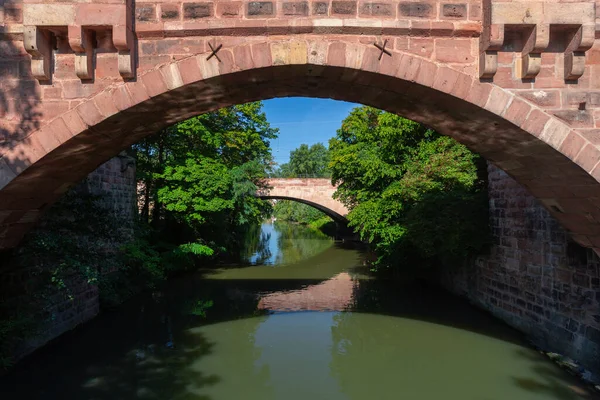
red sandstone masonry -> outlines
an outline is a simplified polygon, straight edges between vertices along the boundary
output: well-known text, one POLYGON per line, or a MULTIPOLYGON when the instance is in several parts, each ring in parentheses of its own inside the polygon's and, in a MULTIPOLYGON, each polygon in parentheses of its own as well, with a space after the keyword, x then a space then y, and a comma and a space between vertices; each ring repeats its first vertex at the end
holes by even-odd
MULTIPOLYGON (((14 357, 19 359, 57 337, 81 324, 93 319, 99 312, 99 295, 98 288, 78 275, 71 275, 64 280, 72 298, 67 298, 66 293, 57 293, 53 294, 54 303, 44 310, 50 317, 47 326, 37 327, 43 330, 36 339, 22 343, 14 357)), ((86 181, 79 184, 77 190, 83 190, 96 194, 103 194, 104 206, 119 216, 119 220, 122 225, 114 228, 131 231, 135 213, 136 196, 135 187, 135 166, 130 163, 124 168, 127 158, 122 155, 106 162, 89 175, 86 181)), ((1 264, 0 277, 0 286, 1 300, 18 304, 25 287, 35 287, 40 284, 36 281, 40 275, 40 269, 54 267, 41 265, 28 268, 17 268, 12 264, 1 264)), ((123 243, 112 243, 97 251, 104 251, 109 254, 115 251, 123 243)), ((103 265, 101 273, 105 274, 114 272, 114 268, 109 265, 103 265)), ((55 128, 64 131, 66 127, 62 119, 58 119, 55 128)), ((11 261, 18 261, 18 256, 11 261)))
POLYGON ((312 178, 273 178, 266 181, 268 187, 271 187, 266 192, 257 194, 261 197, 279 199, 289 199, 312 204, 318 206, 321 210, 330 215, 335 219, 340 220, 348 214, 348 209, 339 201, 332 197, 337 188, 332 185, 330 179, 312 178))
MULTIPOLYGON (((600 353, 600 260, 596 254, 573 243, 569 236, 541 205, 521 186, 498 168, 489 165, 490 218, 493 240, 490 255, 479 257, 472 268, 456 270, 447 276, 446 286, 456 292, 467 296, 475 303, 528 334, 540 345, 549 350, 561 352, 583 363, 586 368, 597 372, 600 353)), ((588 242, 588 246, 596 246, 600 244, 588 242)), ((586 242, 581 238, 577 238, 579 242, 586 242)))
MULTIPOLYGON (((77 177, 72 165, 77 165, 82 176, 108 156, 170 122, 217 107, 274 96, 299 95, 329 97, 367 103, 434 126, 442 133, 451 135, 508 170, 517 180, 543 196, 548 206, 572 193, 575 200, 588 200, 583 191, 577 196, 569 189, 574 185, 590 188, 597 187, 598 141, 592 139, 600 117, 597 109, 600 47, 596 44, 590 49, 584 75, 576 83, 563 81, 561 59, 552 53, 543 53, 541 74, 534 81, 522 80, 514 75, 515 49, 501 48, 499 73, 491 80, 478 80, 479 35, 482 31, 480 2, 374 2, 342 0, 338 1, 263 1, 251 6, 249 2, 154 1, 136 2, 136 33, 139 64, 136 79, 124 82, 118 72, 118 59, 109 36, 100 36, 96 75, 92 82, 82 82, 75 73, 75 56, 64 40, 60 40, 52 83, 41 85, 31 78, 31 57, 24 52, 20 16, 4 18, 1 67, 2 87, 10 106, 0 114, 0 152, 2 159, 0 210, 9 214, 10 225, 0 225, 0 243, 17 243, 24 227, 14 223, 25 212, 36 213, 39 205, 53 201, 51 195, 38 196, 30 190, 48 186, 51 193, 77 177), (207 61, 208 43, 223 45, 220 54, 224 62, 207 61), (390 55, 379 60, 374 44, 387 38, 390 55), (71 139, 57 121, 62 119, 68 128, 71 139), (50 174, 50 164, 59 175, 50 174), (51 181, 56 180, 56 188, 49 187, 51 181)), ((552 211, 584 243, 597 243, 597 224, 571 203, 563 206, 563 212, 552 211)), ((110 7, 66 1, 57 5, 73 11, 73 19, 105 22, 112 16, 102 11, 111 9, 116 19, 122 19, 123 1, 111 2, 110 7)), ((42 0, 31 0, 25 5, 44 5, 42 0)), ((24 9, 24 19, 35 17, 24 9)))

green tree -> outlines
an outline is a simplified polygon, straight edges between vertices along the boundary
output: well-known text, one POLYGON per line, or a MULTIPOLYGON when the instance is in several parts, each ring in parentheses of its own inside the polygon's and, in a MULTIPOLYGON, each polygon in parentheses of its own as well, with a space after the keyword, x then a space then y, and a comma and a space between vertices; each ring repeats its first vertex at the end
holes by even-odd
POLYGON ((318 177, 330 177, 330 172, 328 167, 329 157, 328 149, 321 143, 317 143, 310 146, 306 144, 301 144, 297 149, 290 151, 290 161, 281 165, 277 171, 276 176, 283 177, 297 177, 301 176, 318 177))
POLYGON ((240 236, 249 224, 259 222, 270 210, 269 204, 253 197, 273 164, 269 142, 277 136, 278 130, 270 127, 260 101, 222 109, 183 121, 163 130, 156 136, 149 138, 137 145, 139 177, 145 190, 142 207, 142 216, 155 227, 165 231, 170 240, 179 243, 192 243, 181 248, 198 254, 211 254, 215 250, 227 248, 239 243, 240 236))
POLYGON ((273 177, 282 178, 292 178, 298 176, 292 171, 291 167, 289 163, 282 163, 275 171, 274 170, 272 175, 273 177))
POLYGON ((307 224, 327 216, 323 212, 315 208, 305 204, 290 200, 278 200, 273 207, 273 212, 275 217, 282 220, 307 224))
POLYGON ((379 266, 390 266, 401 260, 408 261, 408 257, 418 256, 427 259, 443 260, 463 257, 481 249, 487 239, 487 215, 485 186, 478 176, 479 157, 451 138, 442 136, 420 124, 371 107, 360 107, 353 109, 329 144, 331 162, 332 182, 338 186, 335 196, 351 209, 348 218, 352 227, 359 232, 362 238, 371 242, 379 254, 379 266))

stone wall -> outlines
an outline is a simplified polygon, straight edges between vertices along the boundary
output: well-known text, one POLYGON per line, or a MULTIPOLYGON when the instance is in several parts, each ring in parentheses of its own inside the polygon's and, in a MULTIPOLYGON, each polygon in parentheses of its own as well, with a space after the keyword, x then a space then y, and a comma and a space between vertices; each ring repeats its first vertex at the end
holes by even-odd
POLYGON ((79 185, 79 189, 94 195, 98 195, 102 197, 102 204, 105 208, 113 211, 115 215, 122 221, 123 225, 127 225, 131 226, 137 214, 137 192, 135 170, 135 160, 125 152, 121 152, 118 156, 111 159, 103 164, 94 171, 79 185))
POLYGON ((473 302, 530 336, 540 347, 564 354, 582 363, 586 368, 600 373, 600 258, 590 249, 586 249, 574 243, 566 232, 544 207, 511 177, 493 165, 488 165, 490 220, 493 242, 488 255, 479 258, 468 267, 458 268, 446 276, 445 284, 451 290, 467 297, 473 302))
MULTIPOLYGON (((119 240, 133 237, 134 223, 137 217, 137 193, 135 159, 123 151, 115 157, 104 163, 91 173, 74 189, 83 193, 99 196, 100 207, 112 212, 118 225, 114 227, 115 231, 114 237, 119 240)), ((107 254, 116 252, 122 243, 112 241, 105 244, 103 249, 107 254)), ((101 266, 103 275, 114 272, 119 266, 108 264, 101 266)))
MULTIPOLYGON (((65 287, 59 290, 55 284, 48 284, 53 271, 57 269, 55 251, 61 251, 50 247, 47 253, 39 251, 39 245, 34 245, 34 251, 27 245, 37 237, 41 237, 49 231, 56 236, 56 228, 48 228, 62 222, 64 236, 77 239, 79 248, 92 250, 103 259, 102 265, 94 266, 99 273, 105 275, 116 270, 119 266, 109 260, 125 239, 131 236, 136 215, 135 161, 122 152, 116 157, 101 165, 84 180, 70 190, 40 221, 39 225, 30 234, 21 247, 0 256, 0 324, 8 312, 18 310, 17 318, 32 317, 35 326, 27 329, 37 331, 36 337, 9 347, 15 359, 19 359, 53 339, 96 316, 100 309, 99 290, 97 285, 76 270, 60 275, 65 287), (61 211, 73 204, 73 199, 92 199, 100 206, 99 211, 107 210, 113 213, 111 229, 115 232, 108 232, 108 239, 95 237, 94 232, 83 230, 83 235, 78 228, 89 223, 78 213, 61 211)), ((0 349, 0 358, 6 355, 6 349, 0 349)))

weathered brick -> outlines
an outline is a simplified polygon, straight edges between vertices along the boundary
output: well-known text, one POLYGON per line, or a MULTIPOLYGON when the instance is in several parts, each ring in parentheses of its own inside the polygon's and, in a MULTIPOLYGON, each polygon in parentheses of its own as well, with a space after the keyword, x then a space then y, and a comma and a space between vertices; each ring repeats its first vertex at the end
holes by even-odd
POLYGON ((574 106, 580 108, 595 108, 600 107, 600 93, 596 92, 580 91, 573 92, 571 91, 567 91, 563 93, 563 106, 570 107, 574 106))
POLYGON ((345 66, 346 60, 346 44, 339 42, 337 43, 333 43, 329 46, 327 60, 328 65, 333 66, 338 66, 342 67, 345 66))
POLYGON ((433 86, 436 89, 446 93, 450 93, 454 87, 459 77, 460 73, 454 70, 447 67, 442 67, 438 69, 433 86))
POLYGON ((252 57, 255 68, 260 68, 267 67, 272 65, 272 61, 271 52, 269 44, 265 43, 261 43, 252 45, 252 57))
POLYGON ((597 164, 600 160, 600 152, 596 146, 589 144, 587 144, 579 153, 575 160, 584 170, 588 171, 592 171, 597 164))
POLYGON ((541 135, 545 125, 550 120, 550 116, 537 109, 534 109, 529 115, 525 122, 523 123, 522 128, 528 132, 532 133, 533 135, 537 136, 541 135))
POLYGON ((156 7, 152 4, 138 3, 135 10, 136 12, 136 20, 142 22, 148 22, 156 20, 156 7))
POLYGON ((367 3, 362 3, 359 15, 362 16, 368 16, 391 17, 395 17, 395 9, 391 3, 366 2, 367 3))
POLYGON ((494 87, 488 100, 484 107, 488 110, 498 115, 502 115, 508 104, 512 100, 512 95, 508 93, 508 92, 497 87, 494 87))
POLYGON ((304 16, 308 15, 308 1, 300 1, 298 2, 284 2, 282 7, 283 9, 283 14, 285 15, 304 16))
POLYGON ((433 85, 434 81, 437 71, 437 67, 434 63, 428 62, 423 61, 420 66, 419 71, 417 76, 417 80, 421 85, 429 87, 433 85))
POLYGON ((87 126, 93 126, 102 121, 104 118, 93 101, 86 101, 77 107, 76 110, 79 114, 79 116, 87 126))
POLYGON ((405 17, 429 18, 433 16, 433 8, 430 4, 426 3, 414 2, 403 2, 398 5, 399 15, 405 17))
POLYGON ((254 67, 251 50, 250 46, 238 46, 233 49, 233 52, 236 66, 242 70, 248 70, 254 67))
POLYGON ((587 288, 590 286, 590 281, 588 276, 581 274, 577 273, 573 274, 573 284, 574 284, 580 287, 587 288))
POLYGON ((112 93, 113 102, 116 108, 121 111, 129 108, 133 106, 133 101, 130 95, 125 86, 116 87, 112 93))
POLYGON ((167 86, 163 79, 162 74, 157 70, 153 70, 143 75, 141 79, 148 93, 152 98, 163 93, 168 90, 167 86))
POLYGON ((4 7, 4 23, 23 23, 23 12, 21 4, 13 4, 7 3, 4 7))
POLYGON ((332 1, 332 14, 347 15, 355 15, 357 10, 357 3, 353 1, 332 1))
POLYGON ((540 106, 545 107, 552 108, 560 105, 560 93, 555 90, 533 90, 531 91, 519 91, 518 94, 524 98, 540 106))
POLYGON ((132 102, 133 100, 134 105, 141 103, 150 98, 150 96, 142 81, 138 81, 136 82, 128 82, 125 84, 126 88, 131 96, 132 102))
POLYGON ((472 20, 476 21, 481 20, 482 14, 482 9, 481 4, 475 3, 471 3, 469 9, 469 19, 472 20))
POLYGON ((474 55, 472 54, 471 39, 459 39, 453 38, 451 39, 439 39, 435 41, 435 59, 441 62, 456 63, 470 63, 474 61, 474 55))
POLYGON ((173 4, 162 4, 160 5, 161 9, 161 19, 166 20, 176 20, 180 18, 180 9, 179 5, 173 4))
POLYGON ((513 123, 518 126, 521 126, 525 120, 531 110, 531 106, 525 102, 515 97, 504 114, 505 118, 513 123))
POLYGON ((446 18, 459 19, 466 19, 467 15, 467 4, 442 4, 442 16, 446 18))
POLYGON ((182 80, 184 84, 188 84, 202 79, 202 75, 196 57, 189 57, 179 62, 179 69, 182 80))
POLYGON ((587 110, 560 110, 553 113, 555 116, 564 121, 574 128, 594 127, 594 121, 593 116, 591 112, 587 110))
POLYGON ((213 16, 213 2, 202 2, 198 3, 183 3, 183 17, 186 19, 198 19, 205 18, 213 16))
POLYGON ((492 86, 487 84, 473 84, 470 89, 467 95, 466 100, 467 100, 481 107, 482 107, 488 102, 491 90, 492 90, 492 86))
POLYGON ((235 17, 241 15, 242 2, 238 1, 230 1, 226 2, 217 2, 217 14, 226 17, 235 17))
POLYGON ((472 77, 466 74, 461 74, 458 78, 456 84, 452 90, 452 94, 458 98, 462 99, 466 99, 469 94, 474 81, 472 77))
POLYGON ((71 110, 61 116, 61 117, 73 135, 75 135, 80 133, 87 129, 88 125, 85 123, 76 110, 71 110))
POLYGON ((273 2, 249 2, 247 6, 247 16, 269 16, 274 15, 274 6, 273 2))
POLYGON ((327 2, 313 2, 312 5, 312 14, 315 15, 327 15, 328 13, 329 7, 329 3, 327 2))
POLYGON ((434 38, 427 38, 409 37, 409 44, 406 50, 410 52, 425 58, 430 58, 434 50, 434 38))
POLYGON ((600 343, 600 330, 597 329, 590 326, 589 325, 586 329, 586 338, 587 338, 595 343, 600 343))

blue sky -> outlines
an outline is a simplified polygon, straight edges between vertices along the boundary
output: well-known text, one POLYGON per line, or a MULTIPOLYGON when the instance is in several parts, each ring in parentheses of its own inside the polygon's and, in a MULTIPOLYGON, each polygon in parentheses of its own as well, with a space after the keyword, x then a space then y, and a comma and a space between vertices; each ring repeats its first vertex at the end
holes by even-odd
POLYGON ((270 142, 275 160, 278 164, 289 162, 289 153, 303 143, 310 145, 321 142, 327 146, 329 139, 334 136, 342 121, 357 104, 327 99, 305 98, 281 98, 263 101, 264 110, 271 125, 280 129, 279 138, 270 142))

